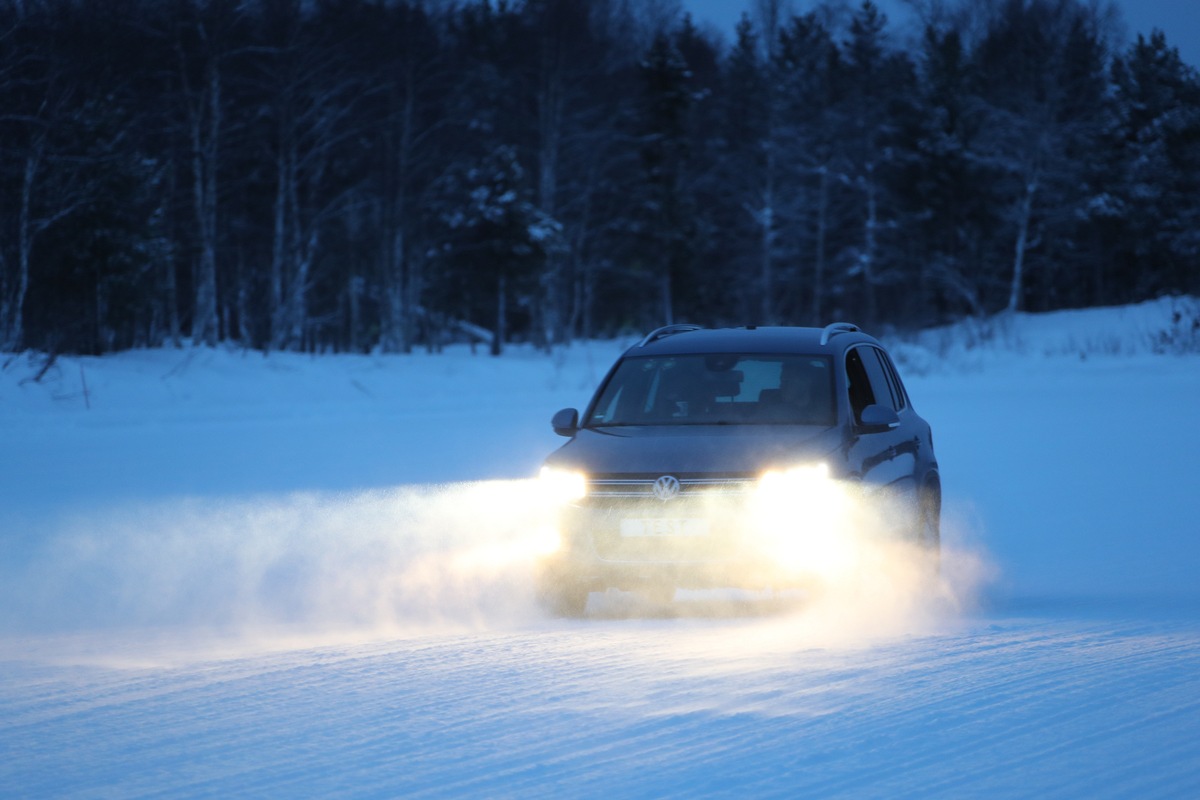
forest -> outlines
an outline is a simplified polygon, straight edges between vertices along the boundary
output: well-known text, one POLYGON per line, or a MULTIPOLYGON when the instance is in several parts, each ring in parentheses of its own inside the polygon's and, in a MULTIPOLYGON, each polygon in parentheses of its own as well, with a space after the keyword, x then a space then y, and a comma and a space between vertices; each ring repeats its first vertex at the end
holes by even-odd
POLYGON ((466 0, 0 0, 0 351, 97 354, 132 348, 222 343, 265 351, 403 352, 471 338, 498 354, 512 341, 543 347, 685 321, 709 325, 822 324, 844 318, 881 332, 931 326, 973 316, 1115 304, 1200 290, 1200 78, 1160 31, 1124 36, 1113 8, 1083 0, 992 0, 943 4, 917 30, 901 32, 872 4, 820 4, 800 15, 763 0, 725 37, 698 25, 669 0, 466 0))

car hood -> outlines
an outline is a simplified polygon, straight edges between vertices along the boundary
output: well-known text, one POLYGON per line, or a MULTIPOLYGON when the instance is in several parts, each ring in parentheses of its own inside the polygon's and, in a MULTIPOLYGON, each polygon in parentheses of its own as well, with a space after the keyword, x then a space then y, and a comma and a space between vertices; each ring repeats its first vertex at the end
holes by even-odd
POLYGON ((841 438, 837 428, 791 425, 731 425, 727 426, 655 426, 581 429, 573 439, 546 459, 546 465, 583 471, 589 474, 634 474, 757 473, 772 467, 787 466, 823 458, 840 446, 841 438))

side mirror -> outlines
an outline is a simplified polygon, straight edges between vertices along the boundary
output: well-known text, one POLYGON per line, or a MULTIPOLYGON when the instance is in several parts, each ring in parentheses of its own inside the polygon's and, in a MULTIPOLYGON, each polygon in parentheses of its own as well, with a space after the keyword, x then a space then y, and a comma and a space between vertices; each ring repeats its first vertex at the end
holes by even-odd
POLYGON ((576 409, 572 408, 565 408, 554 414, 551 421, 551 424, 555 433, 561 436, 572 437, 578 432, 578 413, 576 409))
POLYGON ((894 409, 882 405, 872 404, 862 411, 859 429, 866 433, 875 433, 893 429, 899 426, 900 422, 898 414, 894 409))

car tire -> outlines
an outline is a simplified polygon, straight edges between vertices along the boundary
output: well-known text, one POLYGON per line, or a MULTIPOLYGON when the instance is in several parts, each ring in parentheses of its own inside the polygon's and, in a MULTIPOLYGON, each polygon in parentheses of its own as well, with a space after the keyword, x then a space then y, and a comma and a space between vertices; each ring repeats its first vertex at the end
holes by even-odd
POLYGON ((567 571, 554 564, 543 564, 538 572, 536 586, 537 601, 541 607, 553 616, 567 618, 580 618, 584 616, 591 587, 581 582, 567 571))
POLYGON ((913 534, 913 539, 919 550, 920 557, 931 574, 936 576, 940 570, 940 552, 941 546, 940 535, 941 497, 940 485, 934 480, 930 480, 922 489, 918 498, 916 517, 913 534))
POLYGON ((656 606, 667 606, 674 602, 676 591, 675 585, 667 585, 655 585, 644 587, 638 590, 637 594, 644 598, 649 603, 656 606))
POLYGON ((582 618, 585 614, 589 593, 586 587, 571 586, 556 587, 540 593, 539 598, 541 606, 553 616, 564 618, 582 618))

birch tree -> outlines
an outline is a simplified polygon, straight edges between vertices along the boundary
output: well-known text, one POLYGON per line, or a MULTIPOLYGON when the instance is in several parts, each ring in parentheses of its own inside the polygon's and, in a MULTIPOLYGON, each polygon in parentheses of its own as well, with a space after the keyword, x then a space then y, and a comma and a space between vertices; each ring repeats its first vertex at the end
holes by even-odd
POLYGON ((55 22, 50 16, 38 14, 11 26, 4 35, 6 56, 0 71, 9 91, 7 107, 0 119, 4 132, 4 156, 16 169, 9 172, 8 184, 16 190, 7 200, 16 211, 9 219, 9 241, 15 240, 15 248, 0 246, 0 350, 17 350, 26 344, 26 306, 33 277, 35 248, 41 236, 75 213, 92 198, 94 186, 72 162, 83 158, 82 152, 71 150, 68 137, 73 124, 78 123, 79 88, 73 85, 68 74, 56 64, 44 38, 55 22))
POLYGON ((254 60, 262 70, 261 86, 265 93, 274 188, 272 211, 270 278, 270 346, 275 349, 303 348, 308 342, 309 304, 325 230, 348 197, 348 185, 335 185, 333 174, 340 151, 358 130, 351 120, 367 87, 347 66, 348 53, 329 45, 322 32, 332 29, 333 21, 310 15, 299 0, 271 0, 265 4, 263 24, 268 32, 265 45, 254 60))
POLYGON ((1071 105, 1068 84, 1064 79, 1066 45, 1073 25, 1078 23, 1083 9, 1051 0, 1007 0, 977 50, 982 95, 986 120, 981 143, 981 157, 1001 175, 1007 187, 1007 220, 1011 231, 1010 270, 1002 309, 1012 313, 1023 309, 1031 264, 1031 254, 1043 246, 1047 217, 1067 210, 1060 191, 1072 191, 1079 181, 1081 164, 1067 155, 1073 121, 1068 111, 1071 105))
POLYGON ((834 232, 845 209, 835 190, 845 184, 846 163, 839 145, 839 133, 843 128, 840 51, 819 14, 813 12, 792 18, 782 30, 774 68, 782 97, 779 126, 780 155, 786 179, 792 190, 790 218, 781 233, 792 242, 791 251, 800 267, 792 277, 802 296, 807 293, 807 315, 812 324, 819 324, 825 317, 825 305, 835 247, 834 232))
POLYGON ((178 70, 180 103, 189 151, 191 192, 197 250, 192 283, 194 296, 191 331, 193 341, 213 346, 220 336, 218 313, 218 290, 219 214, 223 149, 226 127, 225 71, 237 45, 233 35, 242 9, 236 0, 174 0, 175 47, 178 70))
POLYGON ((378 178, 377 200, 380 205, 380 226, 378 266, 381 294, 380 347, 386 352, 408 352, 415 336, 415 321, 423 284, 423 245, 418 236, 420 213, 415 206, 423 176, 431 173, 435 138, 445 129, 444 120, 435 113, 436 99, 447 73, 434 23, 418 4, 402 3, 382 10, 381 31, 388 38, 376 41, 381 65, 381 126, 376 142, 377 160, 382 166, 378 178))

